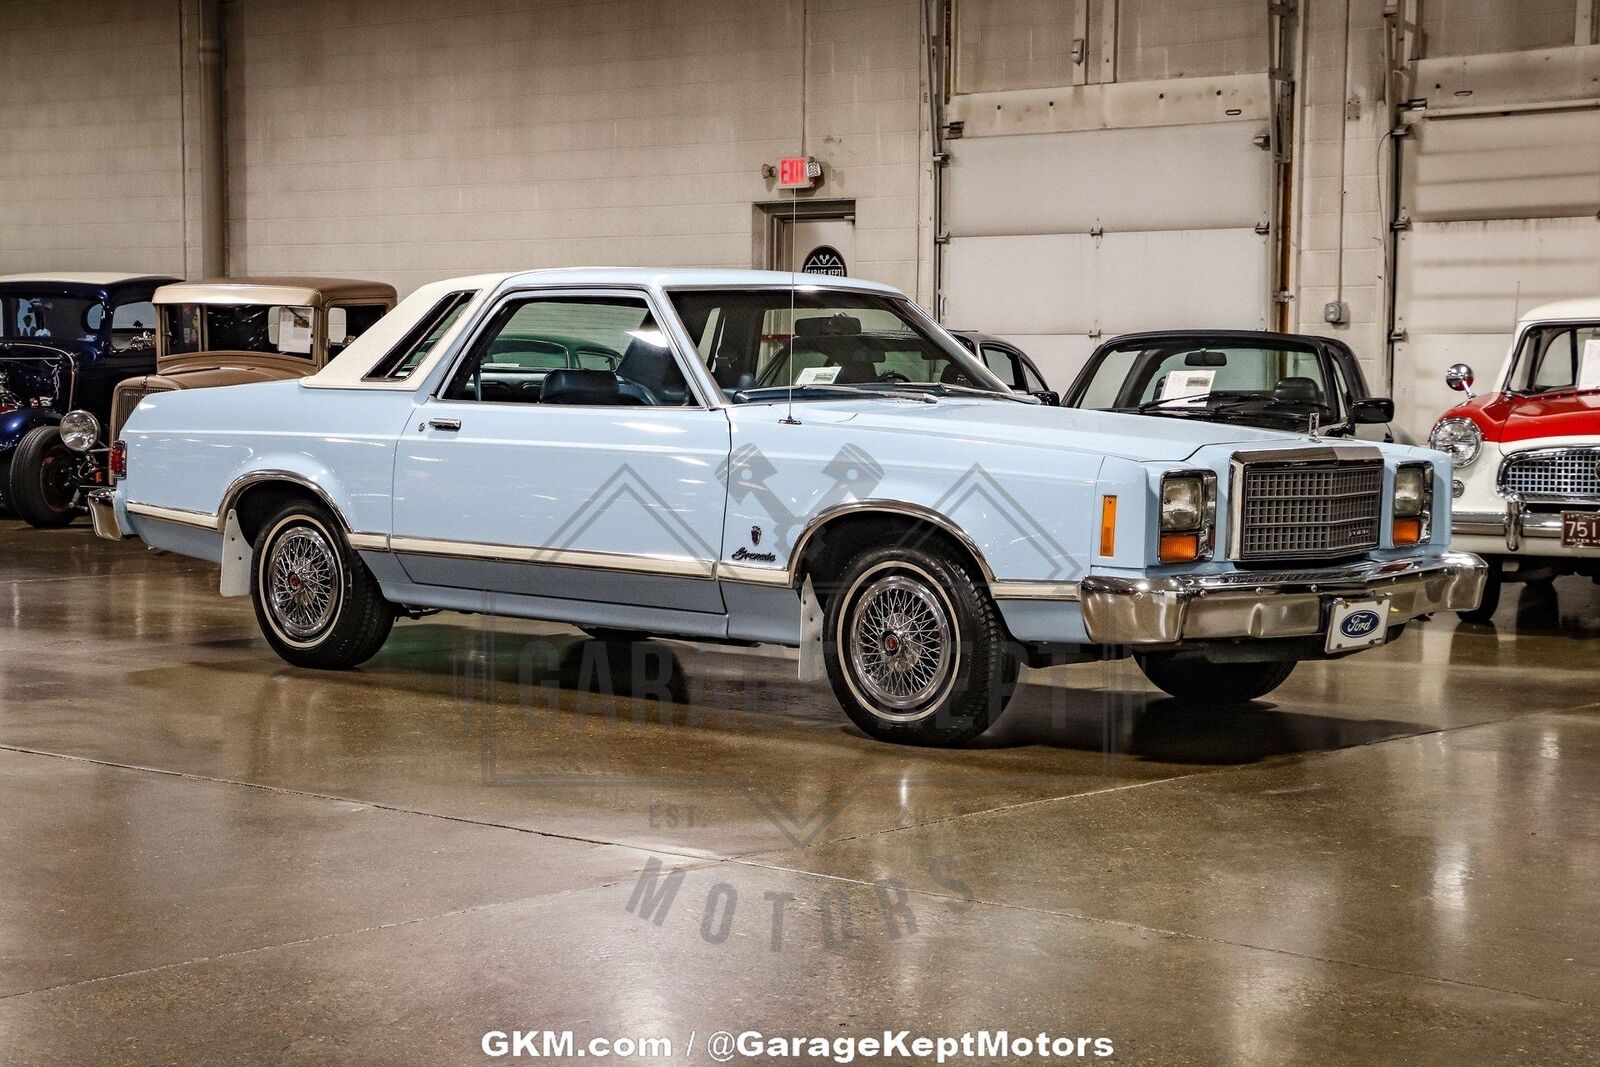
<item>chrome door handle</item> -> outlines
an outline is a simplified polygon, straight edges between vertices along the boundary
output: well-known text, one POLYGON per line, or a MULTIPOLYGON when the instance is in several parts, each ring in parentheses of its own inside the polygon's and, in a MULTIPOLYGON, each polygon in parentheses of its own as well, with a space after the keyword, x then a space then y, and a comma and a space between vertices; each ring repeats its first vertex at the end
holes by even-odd
POLYGON ((462 425, 461 421, 456 419, 430 419, 427 424, 434 429, 444 431, 459 431, 462 425))

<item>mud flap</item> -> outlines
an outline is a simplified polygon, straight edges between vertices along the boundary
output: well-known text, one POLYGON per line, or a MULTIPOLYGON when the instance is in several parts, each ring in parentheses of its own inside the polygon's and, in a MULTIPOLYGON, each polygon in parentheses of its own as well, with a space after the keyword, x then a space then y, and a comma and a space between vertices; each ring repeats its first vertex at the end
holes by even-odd
POLYGON ((224 597, 237 597, 249 595, 253 560, 253 547, 241 531, 235 510, 230 509, 226 516, 221 565, 220 595, 224 597))
POLYGON ((810 578, 806 577, 802 589, 801 641, 799 651, 799 680, 803 682, 816 682, 827 678, 823 650, 825 613, 810 578))

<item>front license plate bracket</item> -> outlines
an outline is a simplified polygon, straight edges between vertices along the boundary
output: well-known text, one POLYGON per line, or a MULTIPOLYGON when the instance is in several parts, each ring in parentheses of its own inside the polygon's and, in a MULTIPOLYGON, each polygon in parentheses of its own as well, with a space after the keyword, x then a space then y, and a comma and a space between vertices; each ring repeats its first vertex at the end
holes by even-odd
POLYGON ((1382 644, 1387 636, 1389 600, 1386 596, 1365 598, 1332 598, 1329 603, 1325 650, 1330 653, 1370 647, 1382 644))

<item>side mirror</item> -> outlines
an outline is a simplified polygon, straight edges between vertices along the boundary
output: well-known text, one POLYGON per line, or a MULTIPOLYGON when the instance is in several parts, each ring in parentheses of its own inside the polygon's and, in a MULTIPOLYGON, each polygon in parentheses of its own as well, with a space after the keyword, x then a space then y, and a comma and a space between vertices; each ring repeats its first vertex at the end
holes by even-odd
POLYGON ((1351 417, 1353 424, 1387 424, 1393 420, 1395 407, 1392 398, 1369 397, 1352 402, 1351 417))
POLYGON ((1061 406, 1061 398, 1059 392, 1052 390, 1038 390, 1030 394, 1042 403, 1049 406, 1061 406))
POLYGON ((1465 393, 1470 400, 1474 395, 1471 388, 1474 381, 1474 375, 1471 367, 1463 363, 1457 363, 1449 367, 1445 374, 1445 382, 1451 389, 1465 393))

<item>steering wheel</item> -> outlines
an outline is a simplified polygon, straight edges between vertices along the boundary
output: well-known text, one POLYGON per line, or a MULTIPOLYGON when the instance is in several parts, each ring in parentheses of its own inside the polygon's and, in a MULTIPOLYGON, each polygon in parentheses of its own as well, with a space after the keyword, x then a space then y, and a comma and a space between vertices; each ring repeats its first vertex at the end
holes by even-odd
POLYGON ((909 376, 901 372, 892 369, 881 372, 877 375, 875 380, 878 382, 898 382, 909 383, 913 381, 909 376))

